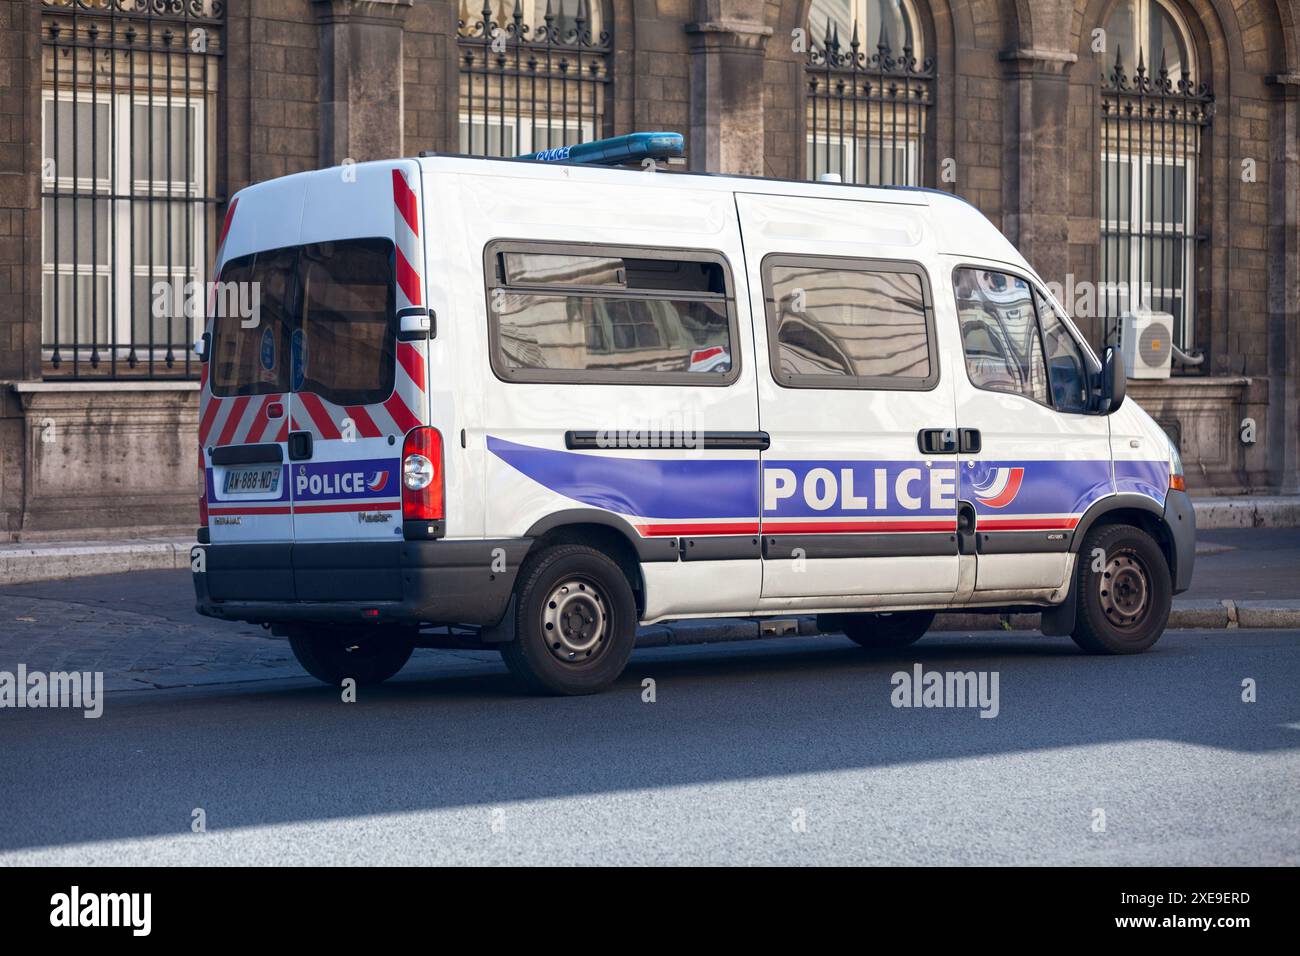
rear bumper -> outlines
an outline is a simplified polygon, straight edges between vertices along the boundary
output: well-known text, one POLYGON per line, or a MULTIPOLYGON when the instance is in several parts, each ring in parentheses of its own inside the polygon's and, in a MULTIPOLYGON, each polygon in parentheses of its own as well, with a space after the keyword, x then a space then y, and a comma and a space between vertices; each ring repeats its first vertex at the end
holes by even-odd
POLYGON ((1190 586, 1194 567, 1196 530, 1195 514, 1190 497, 1183 491, 1170 490, 1167 495, 1165 505, 1165 520, 1174 544, 1175 563, 1173 589, 1175 594, 1186 591, 1190 586))
POLYGON ((456 624, 490 626, 499 623, 507 607, 519 566, 532 544, 531 538, 355 543, 245 544, 198 545, 203 550, 202 570, 193 573, 198 613, 211 617, 257 623, 307 622, 427 625, 456 624))

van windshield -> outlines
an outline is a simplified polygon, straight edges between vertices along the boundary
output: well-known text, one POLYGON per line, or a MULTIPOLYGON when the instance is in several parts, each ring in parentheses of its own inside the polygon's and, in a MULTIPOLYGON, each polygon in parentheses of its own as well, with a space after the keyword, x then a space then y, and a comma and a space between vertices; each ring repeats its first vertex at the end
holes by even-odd
POLYGON ((232 260, 224 267, 217 287, 211 373, 212 392, 220 397, 310 391, 338 405, 364 405, 386 400, 395 386, 395 293, 393 277, 393 245, 390 239, 368 238, 309 244, 266 251, 232 260))

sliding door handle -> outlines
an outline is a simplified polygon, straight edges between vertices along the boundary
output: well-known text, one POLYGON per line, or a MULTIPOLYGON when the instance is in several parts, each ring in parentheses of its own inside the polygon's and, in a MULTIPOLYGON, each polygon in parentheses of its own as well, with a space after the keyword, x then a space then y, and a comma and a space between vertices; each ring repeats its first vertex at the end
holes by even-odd
POLYGON ((932 428, 919 431, 917 437, 918 448, 922 454, 955 454, 958 449, 958 443, 957 430, 953 428, 932 428))

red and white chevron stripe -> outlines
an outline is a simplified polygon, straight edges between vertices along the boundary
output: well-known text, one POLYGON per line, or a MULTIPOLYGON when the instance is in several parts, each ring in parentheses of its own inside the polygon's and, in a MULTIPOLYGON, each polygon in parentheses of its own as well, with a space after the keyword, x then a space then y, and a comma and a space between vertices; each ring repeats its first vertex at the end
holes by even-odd
MULTIPOLYGON (((315 438, 323 440, 343 438, 350 419, 357 438, 373 438, 388 435, 400 436, 427 421, 428 400, 426 391, 427 343, 397 343, 394 392, 382 402, 364 406, 337 405, 311 392, 293 393, 292 414, 270 420, 265 412, 276 402, 284 409, 290 396, 285 394, 222 398, 212 395, 208 385, 208 366, 202 368, 199 434, 202 447, 286 440, 290 430, 311 432, 315 438)), ((419 231, 419 200, 400 168, 392 169, 394 213, 395 273, 397 309, 423 306, 423 252, 419 231)))

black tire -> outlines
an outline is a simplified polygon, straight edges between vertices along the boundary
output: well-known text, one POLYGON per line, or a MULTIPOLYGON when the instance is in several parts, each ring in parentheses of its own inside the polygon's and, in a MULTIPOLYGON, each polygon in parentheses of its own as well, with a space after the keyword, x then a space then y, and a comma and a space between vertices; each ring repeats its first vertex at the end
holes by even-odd
POLYGON ((308 625, 292 628, 289 634, 290 647, 298 661, 310 675, 327 684, 338 687, 346 677, 355 680, 358 686, 379 684, 396 674, 410 658, 415 644, 410 635, 400 630, 375 628, 344 631, 324 628, 314 629, 308 625))
POLYGON ((1157 543, 1148 533, 1136 527, 1116 524, 1092 529, 1085 538, 1077 559, 1076 581, 1078 605, 1072 638, 1080 648, 1091 654, 1131 654, 1146 651, 1158 640, 1167 625, 1172 603, 1172 583, 1167 559, 1157 543))
POLYGON ((867 613, 819 616, 818 625, 826 630, 842 630, 848 638, 862 647, 870 649, 886 649, 906 647, 916 642, 928 631, 935 617, 935 611, 908 611, 901 612, 867 613))
POLYGON ((515 593, 515 638, 499 648, 509 671, 533 692, 555 695, 581 695, 598 693, 612 684, 621 674, 636 642, 637 613, 634 595, 625 575, 611 558, 592 548, 580 545, 556 545, 529 557, 521 570, 515 593))

